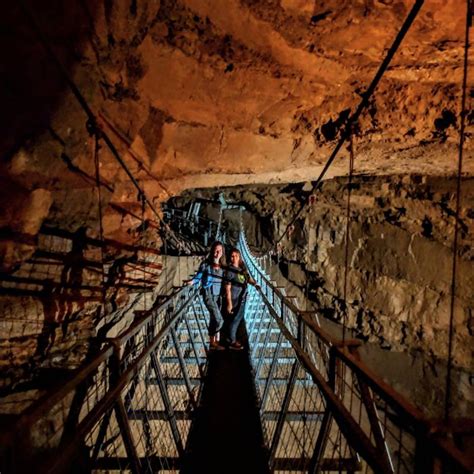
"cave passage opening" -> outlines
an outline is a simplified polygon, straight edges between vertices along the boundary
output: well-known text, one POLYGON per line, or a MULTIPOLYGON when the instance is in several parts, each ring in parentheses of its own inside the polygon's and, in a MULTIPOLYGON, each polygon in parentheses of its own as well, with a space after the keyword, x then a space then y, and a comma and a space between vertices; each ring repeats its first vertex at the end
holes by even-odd
MULTIPOLYGON (((446 361, 448 351, 450 262, 452 258, 453 214, 455 206, 456 178, 431 178, 421 175, 398 175, 381 177, 355 176, 351 184, 352 201, 349 236, 346 240, 348 178, 336 178, 325 182, 321 192, 297 221, 291 221, 303 198, 301 184, 248 186, 190 191, 170 201, 170 205, 190 209, 193 203, 199 203, 198 215, 221 223, 230 236, 229 245, 237 243, 241 220, 251 249, 258 255, 267 254, 267 268, 272 278, 298 301, 301 309, 317 311, 326 329, 343 338, 345 316, 348 336, 364 341, 365 358, 376 372, 381 373, 414 402, 435 416, 441 416, 444 409, 444 388, 447 376, 446 361), (290 222, 293 228, 291 233, 278 248, 275 242, 290 222), (348 267, 347 294, 345 298, 344 277, 348 267), (223 203, 229 207, 219 214, 223 203)), ((463 227, 459 250, 458 313, 463 322, 457 327, 456 364, 454 379, 453 403, 455 416, 467 416, 473 410, 469 398, 472 358, 462 346, 462 340, 470 344, 469 328, 472 322, 469 309, 471 305, 472 251, 469 228, 463 227)), ((463 214, 472 204, 472 180, 468 177, 464 181, 463 214)), ((470 220, 463 220, 461 225, 465 226, 470 220)))

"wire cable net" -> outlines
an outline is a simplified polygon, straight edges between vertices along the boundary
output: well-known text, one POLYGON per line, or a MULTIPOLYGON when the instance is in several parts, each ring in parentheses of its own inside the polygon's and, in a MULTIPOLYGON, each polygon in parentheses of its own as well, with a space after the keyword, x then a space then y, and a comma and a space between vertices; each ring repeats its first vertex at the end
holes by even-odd
MULTIPOLYGON (((270 471, 275 473, 316 472, 436 472, 471 472, 468 462, 452 443, 431 433, 432 427, 422 414, 369 370, 358 357, 356 343, 352 340, 336 341, 320 328, 317 315, 300 309, 288 296, 269 279, 264 269, 269 261, 252 256, 242 230, 239 237, 239 247, 249 272, 260 288, 249 287, 246 316, 249 347, 270 471)), ((27 410, 6 438, 0 451, 2 472, 28 472, 33 462, 40 467, 39 472, 60 472, 76 465, 80 471, 134 473, 179 472, 195 411, 199 404, 202 383, 206 368, 207 310, 197 289, 186 285, 165 298, 161 297, 146 311, 142 312, 125 332, 112 340, 66 384, 39 400, 27 410)))
MULTIPOLYGON (((261 277, 258 281, 262 289, 262 296, 255 291, 251 293, 253 304, 257 311, 249 312, 248 316, 252 362, 255 370, 255 379, 261 403, 261 415, 266 441, 270 451, 270 465, 274 472, 308 472, 314 467, 323 470, 341 469, 345 471, 359 468, 359 459, 350 451, 345 438, 341 436, 336 424, 325 421, 327 406, 324 398, 308 372, 304 368, 289 340, 285 338, 276 318, 286 322, 289 336, 300 339, 304 345, 309 345, 312 359, 319 362, 329 359, 328 353, 322 354, 320 346, 311 344, 311 337, 300 335, 301 327, 298 322, 298 315, 286 305, 283 298, 278 298, 271 285, 266 285, 261 277), (315 462, 314 455, 319 436, 324 427, 328 432, 322 448, 321 458, 315 462), (252 312, 256 317, 251 318, 252 312)), ((253 259, 249 252, 242 234, 240 242, 240 248, 254 278, 259 276, 249 259, 253 259)), ((327 372, 327 366, 323 363, 321 368, 327 372)))
POLYGON ((357 342, 352 340, 337 341, 327 335, 320 327, 317 314, 300 311, 283 290, 272 283, 264 269, 267 264, 266 257, 256 258, 249 249, 242 229, 239 240, 239 247, 249 271, 261 289, 251 293, 252 311, 247 315, 250 337, 251 355, 260 402, 260 411, 265 438, 270 454, 270 466, 273 472, 393 472, 397 473, 430 472, 438 468, 443 472, 469 472, 469 461, 454 445, 429 434, 432 427, 428 421, 416 408, 369 370, 360 359, 357 352, 357 342))
POLYGON ((31 406, 11 431, 0 453, 3 472, 28 472, 33 462, 38 459, 41 472, 55 472, 73 465, 96 472, 178 472, 180 460, 184 450, 203 377, 206 358, 204 336, 208 315, 197 291, 189 287, 184 287, 141 317, 122 335, 112 341, 69 382, 31 406))

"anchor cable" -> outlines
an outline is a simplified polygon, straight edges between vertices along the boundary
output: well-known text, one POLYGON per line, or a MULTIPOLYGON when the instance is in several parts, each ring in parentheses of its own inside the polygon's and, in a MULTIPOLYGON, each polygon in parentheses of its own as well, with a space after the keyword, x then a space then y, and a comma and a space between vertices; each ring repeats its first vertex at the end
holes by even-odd
POLYGON ((97 130, 91 130, 93 135, 93 155, 95 170, 95 175, 97 192, 98 206, 99 235, 99 237, 101 244, 100 248, 101 250, 101 260, 102 268, 101 266, 102 294, 102 302, 105 314, 106 292, 105 263, 105 247, 104 236, 103 221, 102 198, 100 174, 99 149, 100 151, 100 135, 97 130))
MULTIPOLYGON (((343 145, 350 135, 354 125, 358 120, 363 110, 369 105, 369 101, 382 77, 390 64, 395 54, 420 10, 425 0, 416 0, 416 1, 387 53, 371 83, 367 89, 362 95, 362 99, 354 113, 348 118, 340 139, 339 140, 316 180, 311 182, 312 188, 308 194, 310 195, 319 189, 324 177, 334 161, 343 145)), ((274 245, 277 246, 288 233, 289 228, 293 226, 308 202, 309 196, 300 205, 300 207, 292 219, 286 227, 283 233, 276 241, 274 245)))
POLYGON ((453 246, 452 262, 451 283, 450 312, 448 339, 448 354, 445 395, 444 412, 444 416, 446 423, 449 419, 451 396, 452 375, 453 357, 454 321, 454 311, 455 301, 458 249, 461 194, 462 169, 463 161, 463 150, 465 138, 465 121, 467 112, 466 108, 467 90, 468 61, 469 43, 469 32, 472 25, 473 6, 470 0, 466 0, 467 11, 466 12, 466 20, 464 50, 461 108, 459 142, 458 165, 457 171, 456 192, 453 246))
POLYGON ((351 200, 352 181, 354 170, 354 159, 353 136, 352 132, 349 137, 349 174, 347 186, 347 205, 346 220, 345 243, 345 257, 344 276, 343 297, 344 301, 343 324, 342 341, 345 342, 346 329, 348 316, 347 289, 348 285, 349 261, 349 243, 351 200))

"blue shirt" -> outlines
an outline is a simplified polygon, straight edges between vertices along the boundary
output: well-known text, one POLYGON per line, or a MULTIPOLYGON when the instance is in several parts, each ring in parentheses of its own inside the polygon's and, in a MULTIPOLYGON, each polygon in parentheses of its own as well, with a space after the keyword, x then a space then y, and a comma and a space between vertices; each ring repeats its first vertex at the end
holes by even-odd
POLYGON ((202 282, 202 287, 211 289, 214 296, 220 295, 221 291, 222 282, 223 276, 224 271, 220 265, 213 265, 206 261, 202 262, 196 275, 193 279, 193 285, 200 281, 202 282))

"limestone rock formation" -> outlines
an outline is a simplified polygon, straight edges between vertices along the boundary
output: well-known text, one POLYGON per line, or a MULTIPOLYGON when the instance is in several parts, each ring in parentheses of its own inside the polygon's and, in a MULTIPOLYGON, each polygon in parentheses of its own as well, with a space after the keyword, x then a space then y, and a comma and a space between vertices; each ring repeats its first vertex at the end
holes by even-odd
MULTIPOLYGON (((315 193, 311 205, 307 205, 289 233, 281 242, 279 264, 285 276, 306 294, 320 313, 357 330, 359 336, 396 350, 418 350, 442 360, 447 358, 452 268, 452 245, 454 226, 454 179, 414 176, 356 177, 351 189, 348 255, 346 264, 345 247, 347 204, 347 177, 325 182, 319 192, 315 193), (344 284, 347 267, 347 289, 344 284)), ((454 361, 457 365, 468 370, 472 367, 473 303, 474 268, 473 239, 474 224, 472 211, 474 202, 472 179, 463 181, 463 204, 460 216, 460 237, 456 280, 454 361)), ((294 185, 227 189, 228 199, 244 204, 250 212, 258 216, 260 224, 253 239, 256 252, 273 248, 267 243, 277 241, 298 210, 301 198, 301 187, 294 185), (262 235, 268 241, 262 243, 262 235)))
MULTIPOLYGON (((299 296, 303 309, 316 311, 321 319, 337 322, 339 326, 345 325, 352 336, 368 342, 364 356, 378 373, 421 408, 436 417, 442 416, 449 338, 451 287, 452 280, 455 191, 455 179, 417 175, 355 177, 351 187, 348 252, 346 261, 346 246, 348 178, 339 178, 326 181, 306 206, 275 253, 275 244, 293 219, 306 195, 300 184, 220 188, 229 203, 238 204, 246 209, 243 215, 246 234, 256 254, 267 255, 279 271, 273 276, 295 296, 299 296), (412 378, 416 372, 424 382, 412 378)), ((453 349, 455 414, 468 417, 474 406, 472 394, 473 338, 474 232, 474 186, 470 177, 462 182, 462 203, 459 222, 460 229, 455 287, 453 349)), ((209 189, 186 192, 176 203, 183 206, 190 198, 217 198, 209 189)), ((224 211, 224 224, 232 231, 239 227, 239 210, 224 211)))
MULTIPOLYGON (((100 297, 95 290, 102 277, 96 263, 104 259, 110 278, 122 285, 137 285, 137 261, 150 263, 155 284, 163 262, 154 252, 160 246, 158 217, 147 207, 143 208, 140 195, 101 138, 96 169, 90 123, 67 82, 71 79, 96 117, 99 128, 108 135, 154 207, 187 189, 261 183, 297 183, 315 179, 337 141, 349 115, 354 111, 414 2, 409 0, 145 0, 139 1, 27 0, 25 10, 14 2, 2 8, 0 115, 0 264, 2 272, 2 366, 10 368, 7 385, 21 372, 21 380, 27 380, 33 367, 74 367, 84 356, 100 322, 100 297), (41 44, 31 16, 61 65, 62 73, 41 44), (11 300, 12 280, 20 294, 11 300), (144 247, 143 253, 130 250, 136 243, 144 247), (76 294, 78 284, 93 288, 76 294), (108 239, 105 250, 100 237, 108 239)), ((447 280, 432 282, 437 268, 428 258, 432 251, 439 252, 439 265, 447 266, 453 192, 410 181, 407 192, 383 177, 367 195, 354 193, 354 206, 359 209, 352 228, 351 254, 356 268, 348 280, 352 296, 350 323, 395 347, 411 345, 446 355, 436 343, 446 332, 446 317, 429 314, 446 303, 447 280), (368 252, 366 248, 380 246, 394 258, 368 252), (423 307, 405 312, 415 297, 423 307), (397 265, 402 255, 409 264, 407 268, 397 265), (362 301, 361 287, 371 286, 362 301), (365 303, 372 313, 359 313, 365 303), (403 332, 394 317, 403 319, 403 332)), ((355 129, 356 174, 382 177, 403 173, 443 177, 455 173, 460 116, 464 13, 457 0, 427 0, 355 129)), ((318 273, 327 283, 312 290, 321 307, 337 306, 341 296, 343 201, 335 196, 298 227, 292 239, 300 239, 287 256, 291 280, 318 273)), ((468 273, 461 282, 464 297, 457 316, 462 336, 472 335, 472 316, 467 311, 472 274, 470 237, 466 237, 460 252, 468 273)), ((472 86, 469 82, 464 174, 472 177, 474 166, 472 155, 472 86)), ((344 148, 327 175, 328 179, 347 174, 348 154, 344 148)), ((124 287, 107 288, 117 311, 127 303, 124 287)), ((263 215, 270 212, 272 190, 258 207, 248 195, 248 205, 263 215)), ((279 226, 290 216, 296 200, 292 197, 280 205, 279 226)), ((464 341, 457 346, 457 362, 465 365, 468 348, 464 341)), ((471 237, 472 212, 466 207, 462 218, 471 237)), ((343 190, 340 180, 327 185, 343 190)))
MULTIPOLYGON (((28 1, 28 8, 66 71, 123 154, 128 164, 144 183, 151 197, 160 200, 185 188, 254 182, 289 182, 314 178, 340 135, 345 119, 356 107, 411 8, 411 1, 258 1, 158 0, 103 2, 58 0, 47 3, 28 1)), ((358 172, 382 174, 403 172, 444 173, 455 170, 455 149, 458 139, 464 17, 457 0, 433 1, 425 3, 357 126, 358 172)), ((74 199, 74 189, 90 186, 94 171, 85 125, 86 117, 48 54, 42 48, 22 9, 12 6, 4 14, 6 33, 1 41, 6 63, 2 75, 9 133, 1 134, 2 174, 30 190, 42 187, 66 194, 53 196, 58 219, 71 212, 64 204, 74 199)), ((137 201, 126 176, 104 147, 101 151, 101 177, 110 184, 111 202, 137 201)), ((109 234, 128 229, 116 212, 108 208, 109 234)), ((347 173, 347 165, 343 155, 331 169, 328 177, 347 173)), ((467 153, 464 170, 472 173, 472 155, 467 153)), ((472 148, 469 129, 467 147, 472 148)))

